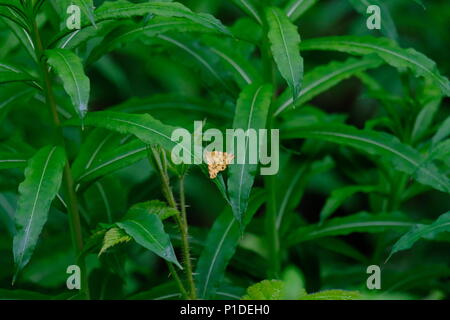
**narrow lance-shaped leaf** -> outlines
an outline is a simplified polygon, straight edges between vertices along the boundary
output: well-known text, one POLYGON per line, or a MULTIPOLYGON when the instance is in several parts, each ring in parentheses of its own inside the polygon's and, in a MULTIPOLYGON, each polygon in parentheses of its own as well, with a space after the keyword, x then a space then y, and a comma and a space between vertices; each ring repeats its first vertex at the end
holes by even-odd
MULTIPOLYGON (((77 168, 77 170, 74 174, 74 178, 80 183, 87 183, 97 178, 125 167, 129 166, 146 157, 147 151, 147 146, 139 140, 136 139, 123 145, 101 153, 98 156, 98 158, 94 158, 92 164, 84 168, 77 168)), ((78 184, 77 189, 78 191, 78 184)))
POLYGON ((156 214, 151 213, 141 210, 130 210, 127 214, 123 221, 116 223, 118 227, 122 229, 139 244, 166 260, 177 265, 180 268, 182 268, 177 259, 168 234, 164 231, 164 227, 160 217, 156 214))
POLYGON ((360 192, 369 193, 373 192, 377 190, 377 186, 362 186, 356 185, 358 186, 348 186, 334 190, 330 196, 327 200, 320 213, 320 221, 322 222, 329 218, 344 202, 346 200, 353 195, 360 192))
POLYGON ((16 227, 17 231, 13 243, 14 260, 16 268, 16 277, 19 271, 23 269, 30 259, 34 250, 43 227, 46 222, 49 209, 52 201, 55 197, 61 184, 63 169, 66 160, 64 150, 59 147, 45 147, 37 152, 29 161, 28 165, 25 171, 25 180, 19 185, 19 194, 18 207, 15 216, 16 227))
MULTIPOLYGON (((257 154, 250 154, 250 152, 259 152, 260 147, 258 139, 252 139, 251 131, 255 130, 255 134, 258 135, 259 129, 265 128, 272 94, 272 85, 248 85, 241 93, 237 103, 233 125, 236 133, 236 129, 242 129, 245 135, 244 140, 245 143, 240 142, 236 148, 237 152, 233 150, 229 152, 235 155, 234 164, 230 165, 228 183, 228 194, 235 218, 241 223, 243 215, 246 212, 248 201, 258 167, 257 163, 250 163, 252 159, 259 158, 257 154), (256 144, 255 146, 250 144, 256 144)), ((235 139, 234 136, 227 136, 227 147, 231 146, 231 139, 235 139)))
POLYGON ((261 16, 254 1, 252 0, 232 0, 233 2, 247 14, 253 18, 260 24, 262 25, 263 23, 261 16))
POLYGON ((445 77, 440 74, 434 61, 430 60, 429 58, 413 49, 404 49, 399 47, 396 43, 389 39, 385 38, 378 38, 367 36, 340 36, 336 37, 325 37, 307 40, 302 42, 300 46, 302 50, 329 50, 345 52, 350 54, 359 55, 376 54, 382 58, 385 62, 392 66, 401 70, 408 68, 416 75, 426 77, 432 80, 441 90, 444 95, 450 96, 450 81, 445 77))
MULTIPOLYGON (((196 269, 196 280, 199 296, 204 299, 211 297, 222 280, 224 276, 225 270, 228 264, 235 252, 240 236, 240 228, 229 207, 227 207, 223 213, 216 219, 208 235, 205 245, 198 262, 196 269)), ((243 220, 243 228, 248 224, 255 213, 264 202, 266 193, 259 189, 255 189, 252 196, 248 209, 243 220)))
POLYGON ((288 129, 283 132, 285 138, 310 138, 324 140, 330 142, 353 147, 372 155, 377 155, 392 165, 394 169, 410 175, 419 182, 444 192, 450 192, 450 179, 434 165, 428 162, 418 151, 407 145, 401 143, 397 138, 386 133, 378 132, 370 130, 359 130, 351 126, 343 125, 328 125, 326 126, 308 126, 301 128, 288 129))
POLYGON ((209 14, 201 13, 195 13, 181 3, 175 2, 159 2, 155 1, 143 3, 133 3, 122 0, 116 1, 107 1, 95 11, 96 20, 98 21, 108 19, 120 19, 129 18, 137 16, 144 16, 148 14, 153 14, 157 16, 185 18, 209 28, 214 29, 225 34, 230 34, 226 27, 218 20, 209 14))
POLYGON ((12 65, 8 63, 2 62, 0 60, 0 83, 19 82, 35 81, 35 78, 27 73, 12 65))
POLYGON ((309 9, 314 5, 316 4, 318 0, 290 0, 292 1, 288 2, 284 10, 291 21, 295 21, 309 9))
POLYGON ((418 241, 422 238, 427 239, 432 239, 438 234, 444 232, 450 232, 450 212, 447 212, 439 217, 434 223, 427 225, 418 225, 414 226, 411 230, 402 236, 394 245, 388 258, 388 261, 392 256, 392 255, 400 251, 409 249, 418 241))
POLYGON ((364 212, 341 218, 330 219, 323 224, 310 225, 300 228, 290 234, 287 240, 287 245, 290 246, 303 242, 325 237, 346 235, 357 232, 362 232, 373 233, 384 232, 390 230, 396 230, 403 231, 408 228, 412 227, 415 223, 408 221, 405 217, 395 214, 371 214, 364 212))
POLYGON ((295 102, 290 89, 288 89, 276 100, 274 116, 278 115, 288 108, 301 105, 309 101, 316 96, 342 81, 360 72, 368 69, 375 68, 382 64, 382 60, 375 56, 368 56, 361 59, 355 59, 351 58, 343 62, 332 62, 326 65, 317 67, 306 74, 304 78, 303 86, 295 102))
MULTIPOLYGON (((192 148, 191 141, 184 139, 180 142, 173 141, 171 137, 173 132, 178 128, 164 124, 160 121, 155 119, 148 114, 129 114, 118 112, 103 111, 101 112, 95 112, 88 114, 84 120, 84 124, 88 126, 93 126, 115 131, 124 134, 132 134, 147 145, 159 145, 166 150, 171 152, 176 147, 185 154, 189 155, 192 161, 202 161, 195 152, 192 152, 192 148)), ((214 179, 214 183, 218 186, 219 190, 224 198, 228 201, 228 197, 225 192, 224 180, 214 179)), ((113 163, 129 155, 127 152, 114 158, 113 163)), ((134 157, 137 153, 140 155, 143 149, 139 148, 130 151, 134 157)), ((68 124, 76 123, 72 119, 68 124)), ((110 164, 107 161, 103 166, 110 164)), ((90 171, 95 169, 93 166, 90 171)), ((80 181, 83 178, 79 177, 80 181)))
POLYGON ((196 23, 184 18, 176 18, 156 17, 151 19, 144 25, 139 25, 130 22, 120 25, 106 36, 102 42, 95 48, 89 57, 87 63, 88 65, 102 56, 106 53, 126 43, 127 44, 133 41, 143 39, 149 39, 158 35, 170 32, 175 33, 184 33, 188 32, 203 33, 210 33, 217 30, 207 28, 200 24, 196 23))
POLYGON ((48 58, 48 64, 53 67, 63 83, 65 90, 70 97, 73 105, 80 118, 84 118, 87 112, 90 92, 90 83, 89 78, 85 75, 81 59, 71 51, 63 49, 52 49, 46 51, 46 55, 48 58))
POLYGON ((268 37, 271 44, 271 50, 279 71, 288 84, 295 99, 298 95, 301 88, 303 77, 303 60, 300 54, 299 46, 300 44, 300 38, 296 26, 292 24, 284 12, 277 8, 268 8, 266 11, 266 16, 269 28, 268 37))
POLYGON ((449 136, 450 136, 450 116, 443 121, 443 122, 435 134, 432 139, 433 145, 435 145, 449 136))
POLYGON ((0 169, 20 168, 25 167, 26 167, 28 158, 26 155, 20 154, 10 153, 6 153, 0 152, 0 169))

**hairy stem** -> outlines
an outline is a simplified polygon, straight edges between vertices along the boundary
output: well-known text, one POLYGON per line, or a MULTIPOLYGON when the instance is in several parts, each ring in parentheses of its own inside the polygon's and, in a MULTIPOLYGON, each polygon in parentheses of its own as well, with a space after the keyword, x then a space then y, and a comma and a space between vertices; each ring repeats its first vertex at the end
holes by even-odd
MULTIPOLYGON (((188 297, 191 299, 196 299, 196 290, 195 283, 193 279, 192 263, 191 262, 189 244, 188 228, 186 214, 185 206, 184 183, 184 179, 180 178, 180 188, 181 216, 178 214, 174 216, 181 235, 181 246, 183 258, 183 265, 188 283, 189 289, 189 293, 188 297)), ((154 160, 154 164, 158 170, 162 184, 162 191, 169 205, 173 208, 179 210, 170 184, 170 179, 167 170, 167 159, 165 159, 165 153, 157 149, 159 148, 151 148, 152 158, 154 160)), ((181 289, 184 290, 184 285, 181 289)))
POLYGON ((166 262, 169 270, 171 274, 175 280, 178 286, 183 297, 183 298, 188 299, 189 297, 189 296, 175 268, 173 264, 169 262, 166 262))
MULTIPOLYGON (((84 258, 81 254, 83 249, 83 244, 82 231, 77 198, 74 188, 74 183, 69 162, 67 159, 63 173, 63 185, 67 200, 68 217, 70 230, 72 241, 77 257, 77 264, 80 268, 81 272, 81 292, 86 299, 90 299, 87 272, 86 266, 84 258)), ((40 69, 46 103, 50 109, 58 144, 66 150, 65 142, 57 109, 56 101, 53 92, 51 78, 49 71, 49 67, 44 58, 44 51, 39 30, 35 19, 33 22, 33 40, 37 58, 40 69)))
POLYGON ((189 285, 191 295, 191 299, 196 299, 196 290, 195 283, 193 277, 193 271, 191 260, 189 247, 188 232, 188 226, 187 219, 185 198, 184 183, 184 175, 179 180, 180 204, 182 214, 181 217, 182 232, 181 230, 182 240, 183 255, 187 276, 187 278, 189 285))

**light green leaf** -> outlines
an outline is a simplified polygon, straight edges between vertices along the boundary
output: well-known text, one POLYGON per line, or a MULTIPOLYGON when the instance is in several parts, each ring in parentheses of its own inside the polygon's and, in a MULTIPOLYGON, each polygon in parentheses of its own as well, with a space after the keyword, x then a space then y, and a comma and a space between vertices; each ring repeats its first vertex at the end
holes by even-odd
POLYGON ((408 221, 405 217, 393 214, 371 214, 364 212, 345 217, 331 219, 321 224, 311 225, 302 227, 291 233, 287 240, 288 247, 303 242, 325 237, 339 236, 357 232, 375 233, 384 232, 390 230, 398 230, 402 231, 413 226, 413 222, 408 221))
POLYGON ((131 241, 132 239, 126 232, 119 228, 113 227, 106 232, 103 239, 103 243, 100 251, 98 255, 99 256, 100 256, 109 249, 119 244, 125 243, 131 241))
POLYGON ((418 151, 407 145, 403 144, 395 137, 385 133, 368 130, 359 130, 353 127, 345 125, 330 125, 323 126, 309 126, 301 128, 291 129, 284 130, 284 138, 309 138, 323 140, 330 142, 353 147, 369 154, 378 156, 391 164, 394 169, 412 176, 416 181, 444 192, 450 192, 450 180, 445 174, 441 173, 437 167, 431 163, 424 161, 426 160, 418 151))
POLYGON ((13 246, 14 260, 16 268, 15 278, 29 261, 33 253, 43 227, 47 221, 47 217, 50 206, 58 191, 61 183, 63 170, 66 160, 65 154, 63 149, 59 147, 45 147, 37 152, 29 161, 25 173, 25 180, 19 185, 19 194, 18 207, 15 216, 16 227, 17 231, 14 237, 13 246))
POLYGON ((450 83, 448 79, 440 74, 434 62, 424 55, 413 49, 405 49, 401 48, 394 42, 386 38, 378 38, 367 36, 340 36, 336 37, 324 37, 303 41, 300 47, 301 50, 330 50, 344 52, 356 55, 366 55, 375 53, 387 63, 392 66, 401 70, 408 68, 417 76, 422 76, 431 79, 441 90, 444 95, 450 96, 450 83))
MULTIPOLYGON (((256 141, 250 141, 250 137, 246 134, 245 139, 245 143, 239 143, 237 152, 233 150, 229 152, 235 155, 234 163, 229 166, 228 190, 228 194, 235 218, 241 223, 244 213, 246 212, 248 201, 255 177, 258 166, 257 164, 250 164, 251 158, 249 154, 250 149, 250 143, 256 143, 256 141)), ((258 130, 265 128, 271 99, 272 93, 272 85, 248 85, 241 93, 237 103, 233 125, 233 129, 242 129, 245 133, 250 129, 258 130)), ((227 137, 227 141, 235 138, 233 137, 227 137)))
POLYGON ((438 234, 444 232, 450 232, 450 212, 447 212, 439 217, 436 221, 431 224, 427 225, 416 225, 408 232, 401 237, 394 245, 388 258, 388 261, 392 256, 392 255, 400 251, 409 249, 418 241, 422 238, 427 239, 432 239, 438 234))
POLYGON ((362 71, 369 69, 378 67, 382 62, 382 60, 374 56, 367 56, 360 60, 351 58, 343 62, 332 62, 326 65, 317 67, 306 74, 304 78, 303 87, 298 96, 295 103, 292 95, 292 91, 288 89, 276 100, 274 116, 277 116, 285 110, 289 108, 302 105, 309 101, 316 96, 342 81, 362 71))
POLYGON ((70 97, 73 105, 80 118, 84 118, 88 110, 89 97, 90 93, 90 83, 89 78, 85 75, 81 59, 71 51, 63 49, 53 49, 45 51, 45 53, 48 58, 48 64, 53 67, 63 83, 65 90, 70 97))
POLYGON ((279 71, 288 84, 294 97, 298 96, 301 88, 303 77, 303 60, 299 52, 300 37, 297 30, 297 27, 291 23, 289 19, 283 11, 277 8, 268 8, 266 11, 266 16, 269 28, 268 37, 271 44, 271 50, 279 71))
POLYGON ((357 300, 361 298, 361 294, 360 293, 356 291, 334 290, 325 290, 327 291, 323 291, 315 293, 305 295, 300 297, 299 300, 357 300))
MULTIPOLYGON (((196 267, 196 280, 199 297, 206 299, 214 295, 216 289, 223 279, 226 267, 234 254, 240 238, 240 227, 233 215, 230 207, 227 207, 223 213, 217 218, 208 234, 206 242, 196 267)), ((251 220, 255 213, 265 201, 265 192, 258 189, 254 189, 252 198, 251 198, 248 209, 243 220, 243 230, 251 220)))
POLYGON ((264 280, 260 282, 251 286, 247 290, 247 294, 241 298, 243 300, 282 300, 284 296, 284 285, 283 281, 277 280, 264 280))
POLYGON ((156 214, 146 212, 138 211, 129 211, 123 221, 116 223, 116 225, 125 231, 129 235, 139 244, 149 250, 166 260, 177 265, 180 268, 182 268, 177 259, 168 234, 164 231, 164 227, 159 216, 156 214))
POLYGON ((179 215, 179 211, 173 208, 168 206, 167 203, 157 200, 152 200, 150 201, 138 203, 132 206, 129 210, 129 214, 133 213, 134 214, 154 214, 158 216, 162 220, 166 219, 173 216, 179 215))

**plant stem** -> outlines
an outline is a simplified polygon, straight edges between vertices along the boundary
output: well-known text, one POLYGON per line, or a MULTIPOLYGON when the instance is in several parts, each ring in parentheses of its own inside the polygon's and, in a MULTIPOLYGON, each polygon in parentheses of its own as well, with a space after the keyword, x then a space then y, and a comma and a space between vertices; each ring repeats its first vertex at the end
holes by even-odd
POLYGON ((182 216, 181 216, 182 232, 181 230, 183 246, 182 244, 184 261, 191 295, 191 299, 196 299, 196 290, 195 283, 193 277, 193 271, 190 255, 188 235, 188 226, 187 219, 185 198, 184 183, 184 175, 179 180, 180 204, 182 216))
MULTIPOLYGON (((188 282, 189 288, 189 293, 188 297, 193 300, 196 299, 196 289, 194 280, 190 255, 188 235, 188 229, 185 206, 184 183, 184 179, 180 177, 180 191, 181 213, 181 218, 179 214, 175 215, 175 219, 181 235, 182 241, 181 246, 183 258, 183 265, 188 282)), ((152 147, 151 150, 153 162, 158 170, 162 184, 162 191, 170 207, 178 210, 178 207, 170 185, 170 179, 167 170, 167 160, 164 152, 160 152, 157 148, 152 147)), ((180 281, 181 286, 179 290, 185 290, 180 281)))
POLYGON ((189 296, 176 270, 172 263, 168 262, 167 261, 167 265, 171 274, 174 278, 178 286, 183 297, 187 299, 189 296))
MULTIPOLYGON (((74 190, 74 183, 69 162, 67 159, 63 173, 63 185, 67 199, 67 205, 70 231, 73 245, 77 258, 77 264, 80 268, 81 272, 81 292, 86 299, 90 299, 87 273, 85 261, 81 254, 83 247, 82 231, 78 206, 77 197, 74 190)), ((66 150, 65 142, 57 109, 56 101, 52 89, 51 77, 49 73, 49 67, 44 58, 44 50, 36 21, 34 18, 33 25, 33 31, 34 43, 36 54, 40 68, 43 83, 43 87, 46 103, 49 107, 52 115, 53 122, 58 144, 66 150)))

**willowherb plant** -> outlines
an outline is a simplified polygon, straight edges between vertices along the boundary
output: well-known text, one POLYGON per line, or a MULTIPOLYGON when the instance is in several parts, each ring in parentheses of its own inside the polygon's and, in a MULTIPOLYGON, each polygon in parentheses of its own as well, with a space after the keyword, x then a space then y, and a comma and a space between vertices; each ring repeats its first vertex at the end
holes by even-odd
POLYGON ((252 0, 156 1, 27 0, 0 0, 0 281, 0 298, 115 299, 328 299, 449 297, 448 236, 450 229, 450 142, 449 81, 443 74, 450 69, 446 57, 448 26, 433 22, 433 14, 445 14, 446 1, 427 4, 429 11, 407 0, 389 4, 376 0, 370 4, 380 7, 381 31, 366 28, 367 1, 252 0), (417 21, 417 36, 404 31, 411 27, 403 11, 424 15, 446 42, 432 39, 428 45, 417 21), (369 291, 367 269, 370 265, 383 266, 383 294, 369 291), (442 62, 442 67, 414 48, 420 47, 442 62), (173 136, 182 128, 188 137, 173 136), (224 147, 229 141, 236 142, 230 150, 224 147), (275 170, 258 170, 269 164, 275 170))

